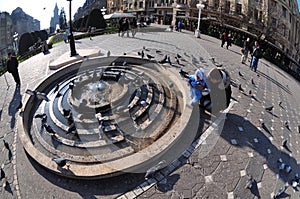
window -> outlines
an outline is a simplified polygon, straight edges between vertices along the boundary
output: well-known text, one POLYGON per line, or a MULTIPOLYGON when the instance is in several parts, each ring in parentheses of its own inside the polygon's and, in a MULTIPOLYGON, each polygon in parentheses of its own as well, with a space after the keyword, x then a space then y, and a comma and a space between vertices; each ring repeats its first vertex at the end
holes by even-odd
POLYGON ((286 11, 287 11, 285 7, 283 5, 282 8, 282 16, 286 18, 286 11))
POLYGON ((236 12, 237 14, 241 14, 242 8, 242 4, 238 3, 236 5, 236 12))

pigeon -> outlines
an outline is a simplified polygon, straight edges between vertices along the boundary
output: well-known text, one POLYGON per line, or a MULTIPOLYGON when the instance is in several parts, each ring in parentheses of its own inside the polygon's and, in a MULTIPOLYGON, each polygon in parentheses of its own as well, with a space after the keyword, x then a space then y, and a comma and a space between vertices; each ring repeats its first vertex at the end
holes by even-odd
POLYGON ((300 125, 298 125, 298 133, 300 133, 300 125))
POLYGON ((3 140, 5 148, 8 150, 10 150, 10 148, 8 142, 7 142, 4 140, 3 140))
POLYGON ((49 102, 50 101, 46 94, 45 93, 37 92, 36 97, 40 100, 46 100, 44 101, 49 102))
POLYGON ((60 158, 52 158, 52 159, 58 166, 62 167, 67 166, 69 168, 70 165, 68 164, 67 163, 66 159, 62 157, 60 158))
POLYGON ((52 127, 51 126, 45 123, 44 125, 43 123, 43 125, 47 132, 53 135, 57 133, 52 129, 52 127))
POLYGON ((249 179, 246 181, 245 189, 251 189, 253 185, 254 181, 253 177, 251 175, 247 178, 249 179))
POLYGON ((161 51, 160 50, 156 50, 156 53, 161 53, 161 51))
POLYGON ((179 59, 176 59, 177 64, 180 65, 180 63, 179 59))
POLYGON ((282 106, 282 101, 279 101, 278 104, 280 106, 282 106))
POLYGON ((144 107, 148 105, 148 103, 144 100, 143 99, 140 103, 141 106, 144 107))
POLYGON ((107 53, 107 57, 110 57, 111 53, 109 50, 107 53))
POLYGON ((189 76, 188 72, 184 71, 181 69, 179 73, 183 78, 188 78, 189 76))
POLYGON ((238 72, 239 76, 244 77, 244 76, 240 71, 238 72))
POLYGON ((0 182, 1 180, 6 178, 6 175, 2 167, 0 169, 0 182))
POLYGON ((141 58, 143 59, 145 54, 144 53, 143 49, 141 52, 141 58))
POLYGON ((73 122, 74 124, 74 121, 72 113, 69 113, 71 114, 67 117, 67 121, 70 126, 73 122))
POLYGON ((240 83, 238 88, 240 92, 241 90, 243 93, 244 89, 243 89, 241 84, 240 83))
POLYGON ((67 131, 67 135, 68 134, 72 132, 77 130, 76 129, 75 122, 73 122, 70 126, 67 131))
POLYGON ((73 90, 72 89, 74 88, 74 84, 72 83, 69 84, 69 89, 73 90))
POLYGON ((286 127, 290 126, 288 124, 288 121, 285 121, 284 126, 286 127))
POLYGON ((168 56, 167 61, 171 66, 172 64, 170 57, 171 56, 168 56))
POLYGON ((252 95, 252 91, 250 89, 249 91, 249 95, 252 95))
POLYGON ((255 83, 252 77, 251 81, 252 85, 255 85, 255 83))
POLYGON ((54 90, 54 94, 55 93, 59 90, 59 84, 57 84, 54 90))
POLYGON ((64 117, 68 117, 70 115, 71 111, 70 109, 63 109, 63 113, 64 117))
POLYGON ((282 143, 282 147, 286 148, 287 146, 287 140, 284 140, 282 143))
POLYGON ((274 106, 273 105, 269 107, 264 108, 266 109, 265 110, 270 112, 270 110, 271 112, 274 106))
POLYGON ((149 54, 148 54, 146 55, 149 60, 150 60, 155 57, 149 54))
POLYGON ((137 51, 139 52, 137 52, 139 56, 141 56, 141 52, 137 51))
POLYGON ((161 64, 168 62, 167 61, 167 57, 169 56, 165 55, 163 59, 158 62, 161 64))
POLYGON ((48 116, 44 113, 42 114, 37 114, 33 117, 35 118, 39 118, 42 119, 43 124, 45 121, 46 123, 47 117, 48 116))
POLYGON ((291 173, 292 169, 291 166, 287 165, 286 166, 285 171, 287 172, 285 173, 289 173, 287 174, 291 173))
POLYGON ((177 53, 177 58, 179 58, 179 60, 182 56, 178 54, 177 53))
POLYGON ((147 171, 145 175, 145 180, 149 180, 148 179, 153 177, 156 172, 158 172, 158 171, 166 166, 166 162, 167 161, 163 160, 161 161, 156 165, 147 170, 147 171))
POLYGON ((124 51, 123 55, 127 55, 126 51, 125 53, 124 51))
POLYGON ((279 164, 280 162, 279 169, 279 170, 283 170, 286 166, 286 165, 281 158, 279 159, 278 160, 279 164))
POLYGON ((24 92, 26 93, 35 97, 36 97, 37 92, 29 89, 28 89, 24 92))
POLYGON ((125 60, 122 65, 125 66, 127 65, 127 62, 125 60))

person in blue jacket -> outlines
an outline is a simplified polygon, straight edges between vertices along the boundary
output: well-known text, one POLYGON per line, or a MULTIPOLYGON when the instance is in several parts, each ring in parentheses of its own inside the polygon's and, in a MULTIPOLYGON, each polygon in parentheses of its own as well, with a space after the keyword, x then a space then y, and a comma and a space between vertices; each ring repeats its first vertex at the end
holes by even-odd
POLYGON ((202 97, 202 91, 206 89, 206 74, 204 70, 205 69, 199 68, 201 69, 197 69, 194 75, 190 75, 189 77, 188 84, 190 87, 190 92, 191 104, 194 105, 198 103, 202 97))

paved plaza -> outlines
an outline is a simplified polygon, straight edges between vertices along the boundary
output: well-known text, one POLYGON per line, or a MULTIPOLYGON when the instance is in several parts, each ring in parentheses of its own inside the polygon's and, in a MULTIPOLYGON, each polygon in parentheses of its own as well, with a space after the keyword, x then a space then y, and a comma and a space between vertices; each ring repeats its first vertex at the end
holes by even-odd
MULTIPOLYGON (((16 88, 12 76, 8 73, 0 77, 0 162, 4 167, 8 182, 7 186, 3 188, 1 183, 0 198, 9 199, 16 198, 21 199, 38 198, 119 198, 123 199, 136 198, 200 198, 219 198, 230 199, 271 198, 283 187, 287 188, 280 198, 299 198, 300 192, 291 186, 291 182, 296 173, 300 173, 299 134, 300 116, 299 111, 300 85, 297 80, 268 61, 261 59, 256 74, 249 69, 249 61, 245 64, 240 63, 240 47, 232 46, 229 50, 220 47, 221 41, 203 34, 199 40, 190 31, 174 32, 167 31, 167 26, 155 26, 148 29, 143 29, 137 33, 135 38, 119 37, 115 34, 96 36, 92 41, 88 38, 75 41, 76 49, 80 52, 99 52, 99 56, 106 57, 108 52, 113 56, 131 56, 138 57, 137 52, 145 49, 159 61, 163 56, 154 52, 159 51, 170 56, 173 65, 165 65, 167 70, 178 72, 182 69, 192 74, 197 67, 203 67, 207 72, 215 66, 212 62, 212 57, 219 63, 231 74, 232 82, 232 98, 229 108, 217 118, 204 112, 199 112, 200 116, 197 136, 186 149, 184 153, 150 179, 144 180, 144 173, 126 173, 120 176, 98 180, 83 180, 64 178, 53 173, 42 167, 26 153, 18 135, 23 129, 18 126, 22 121, 21 109, 17 109, 20 102, 26 96, 25 91, 29 88, 34 88, 50 75, 58 71, 49 69, 49 64, 62 60, 62 55, 69 51, 69 45, 62 42, 54 45, 49 54, 41 53, 19 64, 19 70, 22 83, 20 89, 16 88), (280 169, 279 158, 293 169, 290 173, 280 169), (253 176, 253 185, 251 189, 245 188, 249 176, 253 176), (179 53, 182 57, 181 64, 177 64, 175 58, 179 53), (4 147, 3 139, 9 143, 10 151, 4 147), (266 111, 265 107, 274 106, 273 111, 266 111), (282 147, 283 140, 287 140, 287 147, 282 147), (238 85, 242 86, 243 92, 238 89, 238 85)), ((70 63, 70 58, 66 56, 66 63, 70 63)))

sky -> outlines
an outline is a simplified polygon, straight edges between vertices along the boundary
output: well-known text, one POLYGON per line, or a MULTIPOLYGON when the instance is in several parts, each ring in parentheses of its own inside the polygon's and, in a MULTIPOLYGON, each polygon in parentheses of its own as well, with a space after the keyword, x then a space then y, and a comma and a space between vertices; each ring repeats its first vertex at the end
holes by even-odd
MULTIPOLYGON (((65 0, 0 0, 0 12, 6 11, 11 15, 12 11, 18 7, 22 8, 23 11, 27 14, 40 21, 40 25, 41 29, 45 29, 50 27, 50 21, 52 16, 54 15, 53 12, 56 2, 59 10, 59 14, 62 7, 64 7, 65 13, 66 13, 67 21, 69 20, 69 1, 65 0)), ((79 7, 82 7, 86 0, 72 0, 72 15, 73 17, 79 7)))
MULTIPOLYGON (((6 11, 7 12, 11 14, 11 13, 15 8, 20 7, 22 8, 25 13, 31 16, 40 21, 41 29, 49 28, 50 24, 50 20, 53 15, 53 11, 55 6, 55 3, 57 3, 59 10, 59 14, 61 8, 64 7, 67 18, 68 21, 69 19, 69 1, 65 0, 0 0, 0 12, 6 11)), ((86 0, 72 0, 72 15, 73 17, 75 13, 79 7, 83 6, 86 0)), ((298 1, 299 11, 300 9, 300 0, 296 0, 298 1)))

